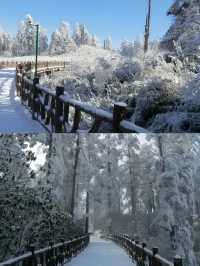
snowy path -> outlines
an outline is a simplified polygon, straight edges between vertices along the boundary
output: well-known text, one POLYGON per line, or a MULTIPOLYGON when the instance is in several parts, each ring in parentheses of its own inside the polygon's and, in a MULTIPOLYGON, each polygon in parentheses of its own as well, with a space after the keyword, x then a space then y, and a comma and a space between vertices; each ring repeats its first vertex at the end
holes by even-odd
POLYGON ((71 261, 71 262, 66 264, 65 266, 114 266, 135 266, 135 264, 133 264, 128 256, 123 249, 118 246, 111 241, 108 241, 92 237, 91 242, 87 249, 71 261))
POLYGON ((45 130, 37 121, 33 121, 29 112, 29 111, 24 108, 21 104, 19 98, 15 96, 15 86, 14 82, 15 74, 15 69, 4 69, 0 71, 0 133, 34 133, 45 132, 45 130))

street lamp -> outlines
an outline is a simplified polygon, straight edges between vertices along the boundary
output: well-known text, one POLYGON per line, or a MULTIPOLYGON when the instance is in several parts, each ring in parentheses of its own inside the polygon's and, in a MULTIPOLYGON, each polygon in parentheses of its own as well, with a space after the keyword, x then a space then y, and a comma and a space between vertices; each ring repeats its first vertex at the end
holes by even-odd
POLYGON ((38 63, 38 58, 39 44, 39 24, 35 24, 34 26, 36 27, 36 52, 35 67, 35 77, 37 77, 38 63))

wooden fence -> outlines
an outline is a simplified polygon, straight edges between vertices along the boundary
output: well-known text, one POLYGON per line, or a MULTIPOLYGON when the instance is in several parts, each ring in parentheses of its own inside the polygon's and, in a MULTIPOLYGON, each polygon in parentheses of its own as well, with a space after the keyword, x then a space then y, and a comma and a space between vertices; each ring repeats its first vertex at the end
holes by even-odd
POLYGON ((46 66, 38 72, 39 76, 33 79, 30 74, 29 67, 19 64, 16 69, 16 82, 17 94, 21 99, 22 104, 28 107, 32 114, 33 119, 37 119, 47 128, 52 132, 59 133, 74 133, 82 129, 82 124, 89 121, 86 131, 90 133, 96 133, 100 132, 107 133, 102 130, 102 124, 108 123, 112 132, 117 133, 123 132, 126 133, 146 133, 148 131, 124 119, 127 112, 127 105, 124 103, 115 103, 112 113, 89 105, 85 103, 72 99, 69 95, 65 95, 64 87, 58 87, 53 91, 40 85, 39 82, 39 78, 43 75, 51 75, 52 72, 61 70, 61 66, 47 67, 46 66))
POLYGON ((128 235, 112 234, 107 237, 108 238, 112 240, 124 248, 128 253, 131 258, 132 258, 133 262, 136 262, 138 266, 183 266, 183 261, 181 257, 177 256, 175 257, 173 262, 171 262, 165 259, 159 255, 159 251, 157 247, 155 247, 151 250, 146 248, 146 243, 140 243, 139 241, 129 237, 128 235))
MULTIPOLYGON (((0 69, 7 68, 16 68, 16 66, 20 64, 24 66, 28 66, 32 68, 33 69, 35 65, 35 63, 33 62, 27 61, 29 62, 22 62, 20 63, 16 61, 11 60, 9 61, 0 61, 0 69)), ((67 62, 57 61, 39 61, 38 63, 38 67, 41 68, 45 68, 57 66, 61 66, 60 67, 65 65, 66 63, 67 62)))
POLYGON ((14 258, 2 263, 0 263, 0 266, 54 266, 63 265, 81 252, 88 246, 90 239, 89 233, 85 235, 81 236, 69 241, 60 243, 55 245, 51 244, 50 247, 47 247, 43 249, 35 251, 34 247, 32 245, 29 249, 28 253, 18 257, 14 258))

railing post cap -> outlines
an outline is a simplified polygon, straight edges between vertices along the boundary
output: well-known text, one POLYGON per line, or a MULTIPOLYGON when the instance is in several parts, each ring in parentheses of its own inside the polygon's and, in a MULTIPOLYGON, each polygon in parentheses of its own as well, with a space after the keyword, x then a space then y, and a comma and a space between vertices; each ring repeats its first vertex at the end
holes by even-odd
POLYGON ((32 244, 28 246, 28 251, 32 252, 33 254, 35 251, 35 246, 32 244))
POLYGON ((159 254, 158 253, 159 250, 158 247, 153 247, 152 249, 153 255, 159 254))
POLYGON ((142 245, 143 249, 144 248, 148 245, 147 244, 143 242, 142 245))
POLYGON ((174 266, 182 266, 183 265, 183 261, 181 256, 177 255, 174 257, 174 266))
POLYGON ((64 94, 64 86, 57 86, 56 89, 56 95, 59 96, 64 94))
POLYGON ((114 104, 114 108, 115 106, 118 107, 127 108, 128 105, 126 103, 122 102, 115 102, 114 104))
POLYGON ((54 243, 53 241, 50 241, 49 244, 51 248, 53 247, 54 243))
POLYGON ((39 82, 39 76, 35 76, 33 82, 35 83, 33 84, 38 84, 39 82))

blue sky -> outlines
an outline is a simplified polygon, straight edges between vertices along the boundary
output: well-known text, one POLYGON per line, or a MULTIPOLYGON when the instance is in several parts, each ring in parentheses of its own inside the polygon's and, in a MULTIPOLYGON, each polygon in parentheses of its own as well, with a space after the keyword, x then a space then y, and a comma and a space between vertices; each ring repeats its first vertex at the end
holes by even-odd
MULTIPOLYGON (((15 0, 11 1, 2 1, 0 11, 0 24, 3 29, 13 33, 16 31, 19 21, 23 19, 26 14, 30 14, 47 29, 49 34, 51 34, 62 20, 67 21, 73 25, 77 22, 85 23, 87 26, 90 32, 96 34, 101 41, 108 36, 111 35, 115 46, 118 46, 124 38, 132 40, 142 35, 144 31, 145 15, 146 17, 147 0, 70 0, 18 0, 20 1, 15 0)), ((152 38, 160 38, 168 28, 172 19, 166 16, 166 11, 174 0, 152 0, 153 8, 152 33, 152 38)))

